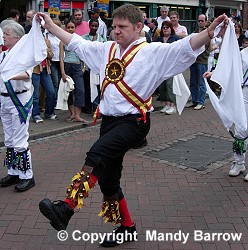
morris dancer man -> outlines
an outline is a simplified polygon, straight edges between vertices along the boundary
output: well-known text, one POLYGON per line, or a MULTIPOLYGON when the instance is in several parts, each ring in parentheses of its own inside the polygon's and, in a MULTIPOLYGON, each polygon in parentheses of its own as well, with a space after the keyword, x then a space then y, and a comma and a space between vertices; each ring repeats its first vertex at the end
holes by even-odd
MULTIPOLYGON (((89 150, 81 171, 73 177, 71 185, 67 189, 67 198, 63 201, 52 202, 48 199, 42 200, 39 205, 41 213, 50 220, 51 225, 57 230, 66 229, 68 223, 74 212, 75 207, 82 207, 83 199, 87 197, 90 189, 94 187, 97 181, 103 194, 103 203, 100 216, 105 217, 107 222, 121 223, 120 227, 114 229, 114 234, 136 234, 135 225, 130 216, 125 198, 120 185, 120 181, 125 153, 134 146, 136 142, 146 137, 150 128, 150 113, 153 109, 151 102, 151 95, 164 80, 182 72, 190 66, 204 49, 203 45, 209 42, 213 38, 215 26, 227 19, 226 14, 216 18, 209 28, 198 34, 193 35, 171 44, 153 43, 147 44, 144 38, 140 38, 140 33, 143 27, 143 19, 141 10, 130 3, 115 9, 113 13, 113 24, 116 41, 103 43, 87 41, 77 35, 67 33, 54 24, 46 14, 38 13, 45 21, 44 27, 59 38, 63 43, 68 44, 69 49, 76 52, 80 59, 86 63, 94 73, 100 75, 101 89, 101 99, 97 114, 101 114, 102 120, 100 131, 100 137, 89 150)), ((104 238, 103 246, 115 246, 119 243, 114 238, 104 238)), ((133 241, 135 237, 130 237, 124 241, 133 241)), ((220 33, 225 33, 226 26, 225 24, 220 33)))
MULTIPOLYGON (((33 101, 32 94, 30 90, 32 84, 31 82, 32 68, 18 75, 6 82, 3 81, 2 76, 0 79, 0 97, 1 109, 0 114, 3 126, 4 134, 4 143, 7 148, 4 164, 8 169, 8 175, 0 180, 0 186, 5 187, 16 184, 15 191, 25 191, 35 186, 33 175, 30 150, 28 148, 28 141, 29 135, 28 130, 33 101)), ((3 35, 4 43, 8 50, 0 54, 0 62, 2 63, 9 52, 16 44, 25 33, 24 29, 19 23, 13 22, 3 26, 3 35)))

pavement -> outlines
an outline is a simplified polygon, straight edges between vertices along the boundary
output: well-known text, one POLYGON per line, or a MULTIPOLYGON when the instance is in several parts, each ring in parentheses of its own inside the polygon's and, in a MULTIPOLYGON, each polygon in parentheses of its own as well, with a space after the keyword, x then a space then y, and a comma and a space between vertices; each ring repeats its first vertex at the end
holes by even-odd
MULTIPOLYGON (((174 249, 178 250, 225 249, 239 250, 248 248, 248 183, 243 180, 243 176, 229 177, 228 172, 232 163, 231 138, 207 99, 205 109, 198 111, 188 108, 184 110, 181 116, 177 114, 169 116, 156 111, 151 114, 152 125, 148 137, 148 146, 143 148, 129 151, 126 155, 124 161, 123 175, 121 183, 132 217, 136 224, 138 235, 138 241, 123 244, 117 249, 174 249), (208 154, 208 162, 200 150, 202 143, 210 145, 203 150, 212 150, 212 154, 208 154), (194 160, 206 162, 203 169, 192 168, 194 160), (171 151, 177 152, 176 157, 169 157, 171 151), (220 150, 221 145, 226 148, 226 152, 220 150), (161 159, 165 154, 168 158, 161 159)), ((64 121, 68 113, 58 111, 59 121, 46 120, 44 124, 30 123, 30 145, 36 186, 24 193, 14 193, 14 187, 1 188, 0 197, 0 249, 33 249, 67 249, 97 249, 102 248, 95 239, 103 234, 111 231, 114 227, 97 216, 100 211, 102 196, 98 185, 90 191, 90 195, 85 201, 85 206, 74 214, 68 226, 67 231, 59 234, 51 227, 49 223, 40 213, 38 207, 39 201, 46 197, 52 200, 64 200, 66 188, 70 181, 72 176, 81 169, 87 151, 98 137, 99 133, 99 125, 83 127, 79 124, 71 123, 64 121)), ((5 152, 4 148, 0 148, 0 161, 3 161, 5 152)), ((6 176, 6 169, 0 168, 0 178, 6 176)), ((160 104, 154 100, 154 106, 158 109, 160 104)), ((90 119, 90 115, 82 115, 86 119, 90 119)))

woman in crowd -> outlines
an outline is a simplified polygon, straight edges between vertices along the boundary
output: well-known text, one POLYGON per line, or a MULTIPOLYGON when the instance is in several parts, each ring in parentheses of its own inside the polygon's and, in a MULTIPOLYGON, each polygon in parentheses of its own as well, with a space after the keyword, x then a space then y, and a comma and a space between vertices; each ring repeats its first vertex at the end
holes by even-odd
POLYGON ((243 33, 242 29, 242 25, 241 24, 237 22, 236 24, 235 22, 235 32, 240 49, 242 46, 243 40, 245 36, 243 33))
MULTIPOLYGON (((68 121, 80 122, 84 124, 88 122, 80 117, 82 107, 86 106, 85 105, 84 84, 82 67, 83 67, 82 63, 76 53, 68 50, 67 46, 60 42, 60 51, 59 55, 60 61, 60 67, 63 81, 66 81, 67 76, 70 76, 73 80, 75 85, 73 86, 75 87, 74 91, 70 92, 68 99, 68 104, 70 115, 68 121)), ((72 34, 75 32, 76 26, 74 20, 68 20, 65 24, 66 31, 72 34)))
MULTIPOLYGON (((161 110, 161 112, 169 115, 177 113, 177 110, 175 105, 176 103, 176 97, 174 93, 173 95, 173 77, 162 82, 159 88, 159 95, 160 93, 159 99, 160 101, 165 103, 165 105, 161 110)), ((156 42, 169 43, 171 43, 180 39, 180 37, 175 34, 175 31, 170 21, 165 21, 162 23, 160 35, 157 39, 156 42)))

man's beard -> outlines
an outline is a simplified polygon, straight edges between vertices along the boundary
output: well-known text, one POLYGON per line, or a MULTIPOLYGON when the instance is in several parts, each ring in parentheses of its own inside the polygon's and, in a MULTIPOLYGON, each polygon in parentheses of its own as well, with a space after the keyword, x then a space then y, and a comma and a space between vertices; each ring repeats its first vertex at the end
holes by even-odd
POLYGON ((77 26, 79 24, 83 21, 83 18, 79 18, 81 19, 74 19, 74 20, 77 26))

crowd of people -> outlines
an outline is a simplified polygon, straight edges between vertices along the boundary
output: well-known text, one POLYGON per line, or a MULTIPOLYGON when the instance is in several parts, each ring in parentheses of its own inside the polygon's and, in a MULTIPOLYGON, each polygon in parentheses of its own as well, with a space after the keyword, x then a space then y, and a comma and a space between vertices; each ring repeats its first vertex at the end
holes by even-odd
MULTIPOLYGON (((203 109, 206 95, 206 88, 203 75, 208 69, 210 51, 216 51, 211 59, 217 60, 215 55, 220 48, 221 41, 214 41, 214 30, 224 20, 224 24, 218 33, 219 38, 224 35, 228 22, 227 16, 223 14, 209 23, 205 14, 200 14, 197 21, 198 26, 193 35, 188 35, 187 28, 179 23, 180 18, 177 12, 169 10, 168 6, 162 6, 160 10, 161 15, 156 18, 148 18, 147 14, 134 5, 126 4, 115 9, 112 16, 113 20, 113 30, 108 34, 107 27, 100 17, 100 9, 96 7, 91 10, 89 22, 84 21, 82 9, 75 9, 71 18, 66 21, 63 28, 59 19, 52 19, 44 13, 39 12, 34 20, 36 12, 32 10, 27 11, 27 18, 28 24, 25 29, 19 24, 17 16, 11 15, 11 19, 4 20, 0 25, 3 31, 4 43, 4 49, 0 59, 2 64, 10 50, 15 46, 24 34, 30 32, 34 22, 41 24, 42 41, 46 44, 47 56, 33 68, 23 72, 5 82, 1 78, 0 87, 1 115, 4 131, 6 151, 5 165, 8 169, 8 175, 0 180, 1 188, 15 184, 15 191, 26 191, 35 185, 32 169, 31 154, 28 145, 28 134, 29 118, 33 118, 34 122, 41 123, 46 119, 57 120, 55 112, 60 99, 61 85, 72 80, 73 86, 67 95, 68 121, 88 124, 81 116, 81 112, 95 113, 95 119, 102 117, 100 132, 100 137, 88 151, 82 169, 73 177, 64 200, 54 202, 46 198, 39 202, 39 207, 41 212, 56 230, 65 230, 76 208, 81 208, 83 204, 83 199, 87 197, 89 192, 98 182, 103 196, 103 203, 100 213, 100 217, 106 217, 106 221, 121 224, 113 233, 118 234, 129 235, 124 241, 133 241, 136 234, 136 226, 130 214, 120 183, 124 157, 127 151, 146 138, 150 128, 150 113, 153 109, 151 96, 158 92, 158 98, 164 105, 161 112, 170 115, 177 113, 176 100, 173 90, 173 77, 190 67, 190 90, 193 101, 187 106, 199 110, 203 109), (41 117, 40 103, 44 102, 44 117, 41 117), (45 92, 45 99, 40 92, 45 92), (33 84, 34 93, 30 91, 33 84), (42 24, 41 17, 45 20, 42 24)), ((113 235, 104 239, 102 246, 109 247, 119 245, 117 239, 113 235)), ((238 42, 244 38, 240 28, 240 24, 236 23, 236 33, 238 42)), ((238 174, 244 169, 243 163, 238 174)))

